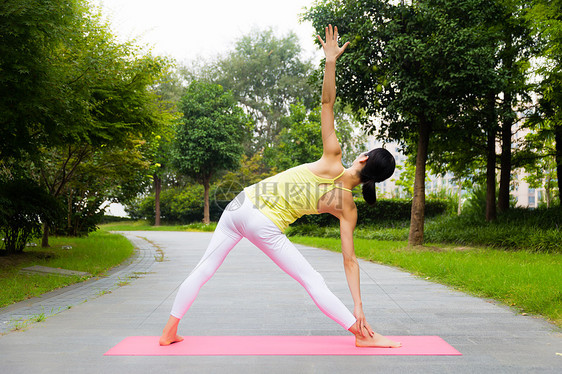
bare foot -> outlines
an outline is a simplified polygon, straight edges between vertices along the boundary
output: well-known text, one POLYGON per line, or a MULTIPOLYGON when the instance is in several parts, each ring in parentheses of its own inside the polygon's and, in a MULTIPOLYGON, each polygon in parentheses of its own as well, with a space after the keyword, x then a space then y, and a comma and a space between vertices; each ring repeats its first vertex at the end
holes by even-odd
POLYGON ((163 330, 162 336, 160 337, 159 342, 160 346, 166 346, 174 343, 183 341, 185 339, 177 334, 178 325, 180 320, 176 317, 170 316, 169 320, 163 330))
POLYGON ((159 342, 160 346, 166 346, 174 343, 183 341, 185 339, 184 338, 178 335, 172 336, 171 337, 165 336, 160 337, 160 338, 159 342))
POLYGON ((369 336, 363 337, 359 335, 355 335, 356 339, 356 346, 359 347, 383 348, 398 348, 402 346, 401 342, 396 342, 389 339, 375 332, 373 337, 369 336))

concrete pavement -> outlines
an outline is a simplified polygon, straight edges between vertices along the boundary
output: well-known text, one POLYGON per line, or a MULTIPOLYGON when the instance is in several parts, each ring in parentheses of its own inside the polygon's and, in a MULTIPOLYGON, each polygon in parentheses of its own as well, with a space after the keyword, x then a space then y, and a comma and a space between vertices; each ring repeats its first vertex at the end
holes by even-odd
MULTIPOLYGON (((538 318, 518 315, 508 308, 449 289, 393 268, 360 260, 364 309, 369 322, 378 332, 388 335, 438 335, 461 352, 464 356, 218 356, 134 357, 102 356, 106 351, 129 335, 159 335, 169 313, 177 287, 199 260, 210 238, 210 233, 170 232, 129 232, 124 234, 139 248, 139 255, 133 263, 119 269, 107 278, 64 289, 48 297, 37 298, 0 310, 0 321, 8 319, 8 314, 22 316, 33 314, 33 310, 61 309, 43 322, 32 324, 27 330, 10 332, 0 337, 0 372, 5 373, 138 373, 172 372, 191 373, 404 373, 562 373, 562 339, 560 329, 538 318), (164 262, 156 261, 158 248, 165 252, 164 262), (119 287, 115 285, 126 278, 130 284, 119 287), (73 300, 67 293, 80 294, 73 300), (92 295, 83 303, 87 291, 92 295), (112 293, 103 292, 104 287, 112 293)), ((232 252, 214 277, 203 287, 197 299, 180 324, 180 335, 345 335, 341 327, 322 314, 299 284, 285 274, 251 243, 243 239, 232 252)), ((352 303, 342 266, 341 254, 299 246, 302 253, 324 277, 329 287, 352 309, 352 303)))

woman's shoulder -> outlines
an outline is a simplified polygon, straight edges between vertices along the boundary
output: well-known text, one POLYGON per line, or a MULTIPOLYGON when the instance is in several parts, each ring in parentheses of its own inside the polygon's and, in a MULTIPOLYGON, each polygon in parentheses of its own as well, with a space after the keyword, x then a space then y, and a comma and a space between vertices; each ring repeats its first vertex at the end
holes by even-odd
POLYGON ((312 172, 319 177, 324 178, 331 179, 335 178, 340 175, 343 170, 345 169, 341 162, 327 162, 321 159, 314 162, 306 164, 302 164, 305 166, 312 172))

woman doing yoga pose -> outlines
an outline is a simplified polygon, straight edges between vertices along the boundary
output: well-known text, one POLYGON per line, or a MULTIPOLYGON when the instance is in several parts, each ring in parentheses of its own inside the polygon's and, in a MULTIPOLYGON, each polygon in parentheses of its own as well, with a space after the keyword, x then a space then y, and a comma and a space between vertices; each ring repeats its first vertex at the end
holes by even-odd
POLYGON ((389 152, 381 148, 359 155, 350 167, 345 169, 341 162, 342 152, 334 128, 334 105, 336 96, 335 75, 336 61, 349 44, 338 46, 338 30, 330 25, 326 30, 325 41, 319 36, 326 58, 322 94, 321 127, 323 146, 323 156, 315 162, 301 165, 283 172, 244 189, 227 207, 221 217, 207 249, 199 263, 179 288, 172 308, 171 315, 160 339, 160 345, 166 345, 184 340, 177 333, 179 321, 190 307, 203 284, 211 278, 232 248, 245 236, 305 288, 319 308, 330 318, 355 335, 357 347, 400 347, 401 345, 373 331, 367 322, 363 310, 360 289, 359 266, 354 252, 353 233, 357 219, 357 212, 351 190, 361 183, 363 195, 368 204, 372 204, 376 201, 375 184, 389 178, 395 170, 395 160, 389 152), (323 278, 308 262, 283 233, 289 224, 304 214, 330 213, 340 220, 340 232, 345 274, 354 303, 353 313, 328 289, 323 278))

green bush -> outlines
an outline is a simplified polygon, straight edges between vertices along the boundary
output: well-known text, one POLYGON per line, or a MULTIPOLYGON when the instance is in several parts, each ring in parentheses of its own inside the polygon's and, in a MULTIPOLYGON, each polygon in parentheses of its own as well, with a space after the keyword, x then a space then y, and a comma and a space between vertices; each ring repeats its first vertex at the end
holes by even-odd
MULTIPOLYGON (((532 209, 515 208, 498 216, 498 220, 494 222, 486 222, 483 217, 480 218, 473 214, 464 214, 460 216, 444 215, 426 219, 424 233, 424 242, 435 243, 447 243, 471 246, 485 246, 509 250, 524 250, 548 253, 562 253, 562 207, 556 207, 548 209, 532 209)), ((403 241, 408 239, 409 227, 409 221, 405 220, 398 221, 383 221, 367 225, 358 226, 355 231, 355 238, 383 240, 403 241)), ((303 223, 291 225, 285 233, 289 236, 309 236, 333 238, 339 237, 339 227, 336 220, 334 225, 320 225, 316 223, 303 223)))
MULTIPOLYGON (((358 219, 357 224, 361 226, 372 225, 378 225, 386 223, 392 225, 397 222, 410 221, 412 199, 379 199, 374 206, 369 206, 362 198, 355 201, 358 213, 358 219)), ((304 216, 298 219, 293 225, 309 224, 323 226, 337 225, 339 222, 337 218, 327 213, 325 214, 304 216)), ((426 200, 425 216, 429 218, 444 214, 449 210, 448 208, 450 204, 445 199, 433 200, 426 200)))
POLYGON ((508 212, 500 214, 495 222, 486 222, 483 217, 479 218, 471 214, 463 214, 459 216, 442 216, 426 222, 424 237, 427 242, 455 243, 462 245, 484 245, 498 248, 518 250, 522 249, 540 252, 562 253, 562 211, 561 206, 547 209, 538 209, 512 208, 508 212))
POLYGON ((57 200, 50 195, 40 186, 32 180, 24 179, 8 181, 0 182, 0 233, 2 237, 0 244, 0 248, 7 253, 22 252, 25 246, 28 241, 41 235, 43 222, 51 224, 62 216, 63 209, 57 200))

